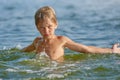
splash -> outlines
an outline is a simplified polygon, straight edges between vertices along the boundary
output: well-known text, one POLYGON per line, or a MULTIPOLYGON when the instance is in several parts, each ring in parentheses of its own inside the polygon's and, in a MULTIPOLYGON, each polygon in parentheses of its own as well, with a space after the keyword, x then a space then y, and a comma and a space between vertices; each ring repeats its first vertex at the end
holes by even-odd
POLYGON ((48 57, 48 56, 45 51, 41 52, 36 54, 36 59, 41 59, 43 57, 48 57))
POLYGON ((15 47, 15 48, 19 49, 23 49, 22 48, 21 44, 17 44, 15 47))

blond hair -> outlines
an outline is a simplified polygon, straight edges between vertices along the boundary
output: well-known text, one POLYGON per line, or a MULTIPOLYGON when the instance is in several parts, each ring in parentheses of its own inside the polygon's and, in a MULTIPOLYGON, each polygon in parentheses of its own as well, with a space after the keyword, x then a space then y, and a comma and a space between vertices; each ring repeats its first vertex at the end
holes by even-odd
POLYGON ((41 20, 45 20, 47 18, 51 19, 51 21, 57 25, 57 23, 58 25, 57 20, 54 9, 53 8, 48 6, 45 6, 37 10, 37 12, 35 14, 35 21, 36 27, 37 25, 40 21, 41 20))

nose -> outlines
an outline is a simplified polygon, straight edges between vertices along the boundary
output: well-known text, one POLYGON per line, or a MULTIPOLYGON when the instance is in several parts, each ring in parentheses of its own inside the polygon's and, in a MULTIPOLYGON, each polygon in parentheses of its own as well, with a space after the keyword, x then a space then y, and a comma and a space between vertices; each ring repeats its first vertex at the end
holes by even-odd
POLYGON ((46 26, 44 29, 45 34, 46 33, 50 32, 49 31, 49 30, 46 26))

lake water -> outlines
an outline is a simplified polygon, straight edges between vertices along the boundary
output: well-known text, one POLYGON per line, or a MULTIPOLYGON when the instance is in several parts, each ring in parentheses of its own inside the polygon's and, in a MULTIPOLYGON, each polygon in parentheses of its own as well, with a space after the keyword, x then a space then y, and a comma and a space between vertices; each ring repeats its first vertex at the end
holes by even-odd
POLYGON ((11 1, 5 0, 0 0, 0 13, 1 11, 0 20, 0 80, 9 80, 7 79, 14 80, 120 80, 120 55, 114 54, 86 54, 75 52, 68 50, 65 51, 65 59, 66 59, 64 63, 55 63, 57 62, 47 60, 42 57, 42 59, 37 60, 34 53, 22 53, 17 49, 20 49, 28 45, 33 41, 35 37, 40 35, 35 26, 34 21, 34 15, 37 9, 43 6, 47 5, 51 6, 55 9, 57 17, 59 23, 58 28, 56 31, 57 36, 58 35, 62 35, 66 36, 79 43, 100 47, 107 47, 111 48, 111 46, 115 43, 116 43, 120 42, 120 1, 118 0, 72 0, 68 1, 62 0, 9 0, 11 1))

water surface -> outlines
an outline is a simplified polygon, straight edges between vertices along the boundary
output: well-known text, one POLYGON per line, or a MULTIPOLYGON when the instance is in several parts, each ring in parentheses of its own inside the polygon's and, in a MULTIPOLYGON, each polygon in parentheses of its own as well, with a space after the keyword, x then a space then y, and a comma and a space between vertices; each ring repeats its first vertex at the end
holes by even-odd
POLYGON ((65 62, 60 64, 53 61, 51 61, 44 59, 45 58, 39 60, 35 59, 35 54, 33 53, 23 53, 18 50, 19 49, 24 47, 28 45, 33 41, 35 37, 40 35, 35 26, 34 21, 34 15, 36 10, 41 7, 47 5, 51 6, 55 9, 57 16, 58 21, 59 23, 57 31, 56 29, 56 34, 59 35, 63 35, 68 37, 77 42, 87 45, 91 45, 99 47, 107 47, 111 48, 111 46, 115 43, 120 42, 120 33, 119 35, 120 29, 120 1, 118 0, 88 0, 74 0, 67 1, 63 0, 56 1, 58 0, 34 0, 36 1, 30 0, 10 0, 8 3, 8 0, 0 0, 0 13, 1 11, 0 20, 0 73, 0 79, 4 79, 2 80, 8 79, 17 80, 15 79, 24 80, 41 80, 47 80, 51 79, 56 80, 107 80, 119 80, 120 78, 120 56, 115 54, 108 54, 104 55, 96 54, 87 54, 79 53, 68 50, 65 51, 65 62))

